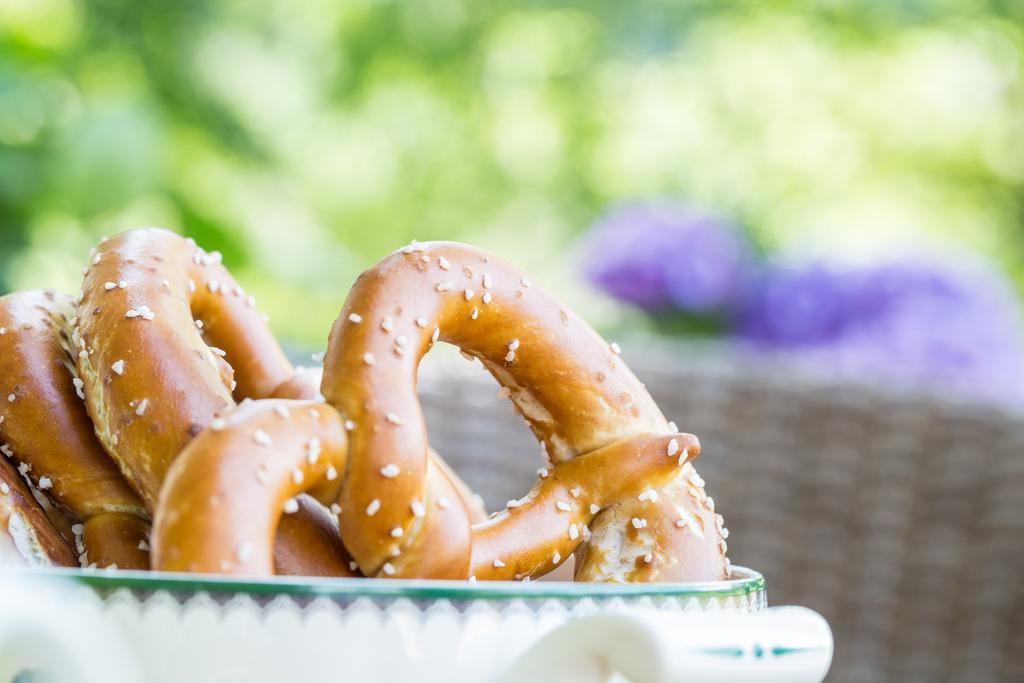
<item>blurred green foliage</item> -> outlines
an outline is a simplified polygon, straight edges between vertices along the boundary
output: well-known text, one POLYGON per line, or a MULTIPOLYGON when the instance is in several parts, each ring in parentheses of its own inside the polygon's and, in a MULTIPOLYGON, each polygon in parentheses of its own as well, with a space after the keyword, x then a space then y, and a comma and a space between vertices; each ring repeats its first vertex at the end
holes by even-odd
POLYGON ((600 319, 603 311, 574 284, 570 246, 577 235, 611 202, 634 197, 676 195, 733 215, 766 247, 869 259, 910 248, 979 253, 1024 279, 1024 4, 1011 0, 791 1, 508 2, 499 0, 363 1, 254 1, 0 0, 0 290, 47 285, 74 291, 88 249, 102 234, 154 223, 189 233, 208 249, 220 249, 246 288, 257 294, 280 334, 320 345, 350 283, 363 267, 412 238, 473 240, 525 264, 600 319))

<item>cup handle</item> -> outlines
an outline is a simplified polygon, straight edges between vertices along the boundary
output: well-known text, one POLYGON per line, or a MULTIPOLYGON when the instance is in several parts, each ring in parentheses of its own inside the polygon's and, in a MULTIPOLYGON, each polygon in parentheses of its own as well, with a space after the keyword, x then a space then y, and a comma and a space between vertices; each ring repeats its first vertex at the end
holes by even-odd
POLYGON ((132 656, 127 650, 121 637, 104 619, 102 610, 94 596, 73 595, 73 588, 51 581, 46 584, 26 576, 7 575, 0 586, 0 681, 44 681, 58 683, 126 683, 143 680, 132 656))
POLYGON ((496 679, 494 683, 514 683, 525 681, 536 683, 593 683, 607 681, 613 673, 620 673, 635 683, 820 683, 828 672, 833 654, 833 638, 826 620, 811 610, 799 607, 778 607, 751 614, 677 613, 650 611, 583 617, 557 628, 533 644, 496 679))

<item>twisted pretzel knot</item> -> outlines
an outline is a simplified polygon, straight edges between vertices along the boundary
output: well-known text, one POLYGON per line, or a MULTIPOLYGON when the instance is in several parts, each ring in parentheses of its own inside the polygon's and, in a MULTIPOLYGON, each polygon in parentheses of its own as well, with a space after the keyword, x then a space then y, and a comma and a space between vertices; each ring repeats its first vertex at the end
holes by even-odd
MULTIPOLYGON (((309 553, 312 543, 339 542, 337 523, 299 524, 301 514, 312 498, 330 509, 333 516, 342 513, 338 498, 348 453, 348 441, 341 416, 330 406, 314 400, 263 400, 243 402, 189 444, 170 468, 155 516, 153 535, 153 568, 170 571, 191 571, 268 576, 273 573, 288 573, 289 566, 282 563, 280 545, 282 537, 293 536, 294 556, 304 553, 302 563, 292 573, 362 576, 356 563, 345 553, 345 564, 317 565, 318 552, 309 553)), ((487 518, 466 485, 431 451, 429 467, 450 480, 460 507, 464 505, 474 521, 487 518)), ((303 393, 315 393, 307 387, 303 393)))
MULTIPOLYGON (((268 396, 316 393, 308 384, 308 375, 296 375, 253 302, 220 263, 220 255, 200 250, 194 242, 157 228, 131 231, 101 242, 85 275, 74 342, 78 350, 77 363, 91 417, 99 440, 152 512, 171 463, 200 432, 235 405, 235 399, 260 399, 268 396)), ((280 570, 309 574, 346 572, 348 560, 337 534, 326 536, 321 530, 332 521, 325 509, 305 504, 283 531, 277 547, 280 570)))
POLYGON ((0 519, 25 531, 7 535, 39 562, 69 563, 75 557, 57 529, 64 517, 56 510, 49 521, 31 498, 37 489, 47 489, 63 512, 83 521, 85 555, 124 567, 145 566, 148 512, 155 511, 152 561, 155 568, 254 574, 284 573, 527 580, 550 571, 576 553, 576 579, 596 581, 715 580, 729 575, 724 528, 690 461, 700 450, 695 436, 677 433, 611 346, 517 268, 478 249, 453 243, 411 244, 360 276, 331 332, 324 372, 292 369, 251 302, 213 255, 168 232, 150 229, 127 233, 102 243, 88 268, 75 320, 67 297, 41 291, 0 298, 0 375, 13 384, 0 418, 4 454, 16 458, 23 482, 9 463, 0 459, 0 519), (482 362, 503 387, 551 460, 531 492, 485 521, 464 484, 430 448, 415 388, 416 369, 424 354, 438 341, 448 341, 482 362))
POLYGON ((695 567, 714 580, 726 576, 725 551, 718 523, 689 461, 700 449, 694 436, 675 434, 642 385, 618 357, 618 351, 515 266, 477 249, 459 243, 414 244, 388 257, 358 278, 331 333, 321 391, 352 425, 348 469, 341 492, 341 532, 348 549, 366 574, 447 578, 527 578, 547 572, 579 547, 585 537, 602 552, 586 553, 581 571, 594 577, 657 581, 695 567), (553 463, 532 493, 489 521, 473 527, 445 477, 429 466, 426 427, 415 389, 416 368, 427 350, 440 339, 479 359, 504 388, 553 463), (645 519, 631 517, 618 548, 611 547, 618 516, 604 514, 634 503, 657 504, 659 488, 678 510, 670 531, 652 538, 645 519), (629 545, 650 549, 639 558, 631 556, 629 545), (602 531, 600 540, 588 531, 592 522, 602 531))
POLYGON ((589 580, 649 581, 723 578, 727 571, 720 522, 689 461, 700 451, 695 436, 675 433, 639 382, 595 332, 514 267, 478 250, 455 243, 420 244, 389 256, 358 279, 331 334, 321 390, 334 409, 314 402, 260 401, 240 407, 193 442, 174 465, 158 509, 154 531, 154 561, 157 568, 257 574, 271 573, 271 540, 279 519, 289 520, 297 493, 310 492, 339 515, 342 536, 359 569, 367 575, 441 578, 526 579, 547 573, 577 551, 577 577, 589 580), (453 475, 431 454, 414 384, 419 359, 438 340, 447 340, 480 359, 503 386, 553 461, 531 492, 491 519, 475 524, 453 475))
POLYGON ((85 276, 75 338, 79 350, 78 369, 85 386, 88 408, 101 442, 152 511, 168 467, 184 446, 218 415, 234 404, 234 397, 265 397, 293 375, 293 370, 252 302, 220 263, 219 255, 205 253, 190 241, 163 230, 147 229, 128 232, 107 240, 100 245, 85 276))

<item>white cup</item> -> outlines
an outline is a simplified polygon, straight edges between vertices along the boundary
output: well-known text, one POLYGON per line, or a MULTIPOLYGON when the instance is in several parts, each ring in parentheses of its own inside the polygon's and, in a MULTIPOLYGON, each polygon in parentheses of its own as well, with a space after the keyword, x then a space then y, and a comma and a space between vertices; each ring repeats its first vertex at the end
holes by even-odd
POLYGON ((832 652, 831 634, 823 618, 800 608, 766 609, 763 576, 738 566, 735 580, 700 584, 629 584, 463 582, 277 578, 263 581, 145 572, 84 572, 77 570, 4 571, 0 576, 0 681, 14 680, 20 672, 46 672, 48 683, 83 682, 211 683, 343 680, 363 683, 415 680, 421 683, 583 681, 605 682, 615 672, 637 683, 738 681, 817 683, 827 671, 832 652))

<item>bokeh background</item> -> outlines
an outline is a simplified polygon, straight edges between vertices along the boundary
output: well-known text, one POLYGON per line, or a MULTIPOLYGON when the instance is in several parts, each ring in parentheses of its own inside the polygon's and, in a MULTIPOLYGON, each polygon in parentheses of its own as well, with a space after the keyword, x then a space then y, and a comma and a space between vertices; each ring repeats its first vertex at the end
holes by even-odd
POLYGON ((945 378, 951 386, 990 398, 1017 400, 1024 381, 1015 311, 1024 276, 1024 4, 1000 0, 703 1, 579 2, 440 0, 421 2, 242 1, 0 0, 0 291, 51 285, 74 293, 87 249, 103 235, 139 225, 160 225, 190 234, 209 250, 219 250, 247 289, 255 293, 279 335, 296 345, 319 347, 353 277, 377 258, 412 239, 460 239, 480 244, 528 267, 602 329, 695 334, 828 358, 824 368, 849 357, 853 374, 911 369, 909 380, 945 378), (689 227, 709 224, 741 237, 693 236, 689 227), (644 280, 660 260, 676 275, 644 280), (716 274, 739 272, 724 285, 716 274))
MULTIPOLYGON (((731 527, 730 555, 768 575, 773 602, 808 605, 828 617, 837 637, 834 681, 1024 681, 1024 589, 1017 575, 1024 560, 1024 344, 1018 310, 1024 283, 1024 4, 1019 0, 595 0, 559 3, 543 0, 174 0, 0 0, 0 292, 46 286, 77 293, 88 250, 103 234, 154 224, 189 234, 208 250, 217 250, 298 358, 321 349, 352 281, 364 267, 411 240, 456 239, 477 243, 525 266, 615 341, 669 416, 703 440, 701 467, 731 527)), ((530 484, 536 464, 522 458, 481 458, 479 443, 528 452, 537 448, 485 378, 457 379, 471 368, 450 353, 460 370, 421 376, 433 443, 495 508, 530 484)))

